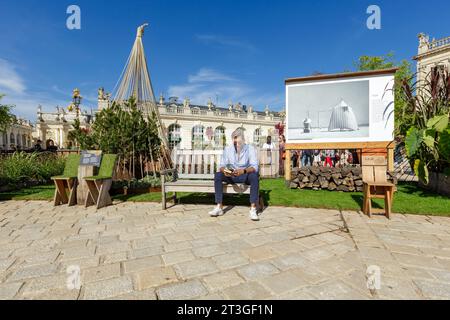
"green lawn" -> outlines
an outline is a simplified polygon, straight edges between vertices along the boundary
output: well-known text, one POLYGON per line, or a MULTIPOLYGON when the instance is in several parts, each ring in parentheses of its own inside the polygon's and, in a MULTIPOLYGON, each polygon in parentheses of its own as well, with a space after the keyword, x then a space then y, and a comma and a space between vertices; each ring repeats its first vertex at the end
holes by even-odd
MULTIPOLYGON (((265 200, 266 204, 274 206, 306 207, 315 208, 324 208, 344 210, 361 210, 363 195, 357 192, 351 193, 305 190, 293 190, 285 188, 283 179, 267 179, 261 181, 261 193, 265 200)), ((450 198, 427 192, 419 188, 413 183, 400 183, 394 197, 393 211, 397 213, 422 214, 450 216, 450 198)), ((54 186, 41 186, 30 188, 15 192, 4 193, 0 193, 0 200, 50 200, 53 198, 54 186)), ((182 193, 178 195, 182 203, 192 203, 213 204, 214 200, 214 195, 210 194, 188 193, 182 193)), ((119 195, 112 197, 117 200, 141 202, 159 202, 161 199, 161 193, 148 193, 150 194, 132 195, 127 196, 119 195)), ((225 197, 224 201, 226 205, 248 205, 248 196, 230 196, 225 197)), ((381 207, 383 201, 376 201, 375 207, 381 207)))

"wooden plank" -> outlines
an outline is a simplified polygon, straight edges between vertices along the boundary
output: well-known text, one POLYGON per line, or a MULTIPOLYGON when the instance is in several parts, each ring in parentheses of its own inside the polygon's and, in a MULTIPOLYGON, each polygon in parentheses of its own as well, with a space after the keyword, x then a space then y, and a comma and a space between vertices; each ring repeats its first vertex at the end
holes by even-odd
POLYGON ((77 203, 80 205, 84 205, 88 196, 89 190, 88 186, 85 180, 84 181, 84 177, 94 176, 96 173, 96 167, 92 166, 79 166, 78 171, 78 181, 79 183, 77 189, 77 203))
POLYGON ((188 173, 190 174, 179 174, 178 177, 180 179, 202 179, 213 180, 214 178, 214 174, 194 174, 188 173))
POLYGON ((329 149, 384 149, 391 148, 395 147, 395 142, 389 141, 381 141, 379 142, 344 142, 322 143, 289 143, 285 145, 285 150, 307 150, 320 149, 324 150, 329 149))
POLYGON ((209 173, 215 175, 215 155, 213 154, 212 153, 209 157, 209 161, 210 171, 209 173))
POLYGON ((288 149, 286 149, 285 169, 285 179, 286 181, 290 181, 291 179, 291 151, 288 149))
MULTIPOLYGON (((214 186, 204 186, 198 185, 200 186, 184 185, 171 185, 165 187, 165 191, 168 192, 181 192, 204 193, 215 193, 215 189, 214 186)), ((233 185, 225 185, 223 186, 224 194, 250 194, 250 188, 246 188, 246 189, 242 191, 233 189, 233 185)))
POLYGON ((340 79, 358 77, 383 75, 386 74, 395 74, 399 68, 388 68, 390 69, 374 70, 367 71, 351 72, 331 74, 327 74, 311 76, 291 78, 285 79, 285 84, 289 84, 302 82, 315 81, 325 80, 340 79))
POLYGON ((388 148, 387 159, 387 165, 388 171, 389 171, 393 172, 395 168, 394 157, 394 149, 392 148, 388 148))
POLYGON ((202 155, 203 171, 202 173, 205 174, 209 173, 208 172, 209 156, 209 154, 205 154, 203 155, 202 155))
POLYGON ((184 159, 186 167, 186 169, 184 173, 185 174, 189 174, 191 169, 190 167, 191 163, 191 155, 185 155, 185 159, 184 159))

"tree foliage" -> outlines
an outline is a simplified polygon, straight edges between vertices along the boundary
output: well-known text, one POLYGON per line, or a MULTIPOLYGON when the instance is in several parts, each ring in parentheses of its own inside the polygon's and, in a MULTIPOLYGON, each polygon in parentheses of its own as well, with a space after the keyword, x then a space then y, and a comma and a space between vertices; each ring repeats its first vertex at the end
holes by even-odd
POLYGON ((1 99, 5 96, 1 94, 0 95, 0 132, 4 132, 9 126, 13 124, 15 120, 15 116, 11 113, 11 111, 13 107, 14 106, 10 105, 1 104, 1 99))
POLYGON ((136 176, 136 162, 142 174, 145 169, 143 162, 159 159, 161 141, 158 133, 157 120, 156 115, 152 114, 145 117, 136 104, 134 98, 132 98, 123 104, 113 103, 111 107, 104 109, 97 113, 93 124, 90 131, 85 130, 80 127, 79 121, 75 123, 74 130, 70 132, 70 138, 78 143, 81 149, 90 149, 101 150, 105 153, 111 153, 118 154, 120 159, 119 166, 128 171, 132 176, 136 176))

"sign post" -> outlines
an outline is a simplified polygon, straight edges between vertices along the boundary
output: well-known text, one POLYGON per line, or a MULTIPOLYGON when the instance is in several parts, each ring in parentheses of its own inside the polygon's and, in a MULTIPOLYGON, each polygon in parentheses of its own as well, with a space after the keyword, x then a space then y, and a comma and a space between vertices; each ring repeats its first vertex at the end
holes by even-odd
POLYGON ((82 151, 78 173, 77 201, 78 205, 85 205, 86 201, 89 191, 87 184, 83 178, 86 177, 93 176, 97 174, 97 170, 101 163, 101 159, 102 151, 82 151))

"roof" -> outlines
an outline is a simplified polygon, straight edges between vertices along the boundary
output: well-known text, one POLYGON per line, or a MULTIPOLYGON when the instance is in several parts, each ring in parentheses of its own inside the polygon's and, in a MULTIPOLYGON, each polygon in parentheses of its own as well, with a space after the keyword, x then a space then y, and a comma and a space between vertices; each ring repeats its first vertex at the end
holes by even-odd
MULTIPOLYGON (((177 105, 177 107, 183 107, 183 103, 182 103, 178 101, 176 102, 172 101, 165 101, 164 104, 167 108, 167 106, 177 105)), ((190 108, 197 108, 201 110, 209 110, 209 106, 200 105, 190 104, 190 108)), ((213 106, 212 109, 215 110, 224 112, 228 112, 229 110, 228 108, 213 106)), ((259 115, 265 116, 265 112, 261 111, 253 110, 253 112, 258 114, 259 115)), ((278 117, 280 116, 280 112, 270 111, 274 116, 278 117)), ((238 110, 234 109, 232 110, 236 111, 238 110)), ((249 105, 248 107, 247 105, 247 111, 248 109, 249 105)), ((246 112, 242 110, 241 112, 246 112)), ((243 104, 242 107, 244 106, 243 104)))
POLYGON ((285 80, 285 84, 286 84, 311 81, 328 80, 346 78, 362 77, 367 76, 372 76, 388 74, 395 74, 399 68, 387 68, 389 69, 373 70, 367 71, 351 72, 331 74, 325 74, 310 76, 293 78, 289 78, 285 80))

